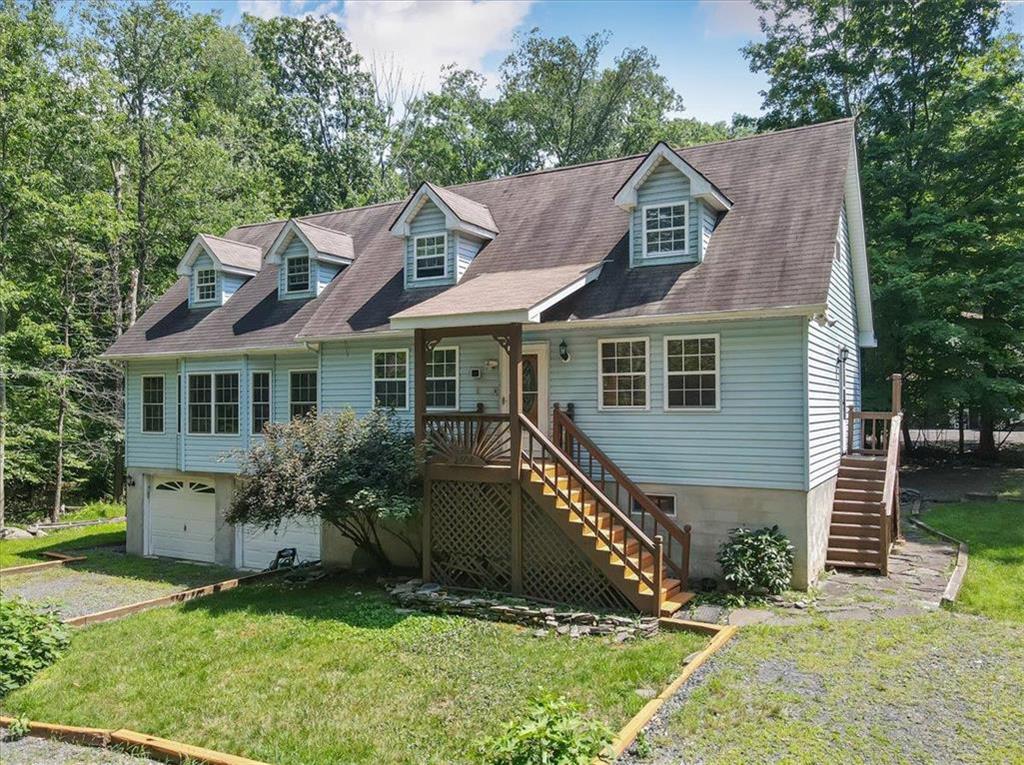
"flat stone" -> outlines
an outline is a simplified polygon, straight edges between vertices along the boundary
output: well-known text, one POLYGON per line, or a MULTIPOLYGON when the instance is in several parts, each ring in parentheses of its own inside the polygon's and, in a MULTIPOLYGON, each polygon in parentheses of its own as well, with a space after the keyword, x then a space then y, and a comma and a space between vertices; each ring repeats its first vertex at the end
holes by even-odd
POLYGON ((439 592, 442 588, 441 584, 433 583, 425 583, 419 587, 418 592, 426 594, 435 593, 439 592))
POLYGON ((557 626, 556 630, 557 634, 562 635, 566 635, 570 634, 571 626, 564 624, 557 626))
POLYGON ((543 638, 548 636, 549 632, 545 629, 539 629, 533 632, 533 637, 538 638, 543 638))
POLYGON ((657 695, 657 691, 653 689, 644 687, 646 688, 639 688, 635 689, 635 692, 638 697, 649 700, 655 698, 657 695))
POLYGON ((772 618, 772 612, 762 609, 742 608, 733 610, 729 615, 728 624, 738 626, 744 626, 762 623, 772 618))
POLYGON ((722 617, 725 611, 723 607, 712 605, 702 605, 694 609, 694 614, 693 618, 697 621, 708 623, 717 623, 722 617))
POLYGON ((629 632, 622 631, 615 634, 614 641, 617 643, 622 643, 630 640, 632 636, 629 632))

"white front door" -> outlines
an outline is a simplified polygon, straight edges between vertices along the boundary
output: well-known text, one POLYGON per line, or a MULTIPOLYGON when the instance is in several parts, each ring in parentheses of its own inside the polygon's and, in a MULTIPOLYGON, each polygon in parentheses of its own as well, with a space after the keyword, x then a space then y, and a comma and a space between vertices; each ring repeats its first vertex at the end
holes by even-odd
POLYGON ((216 491, 212 482, 201 478, 183 477, 156 477, 152 478, 149 502, 149 552, 153 555, 208 562, 215 562, 215 525, 216 491))
POLYGON ((312 561, 320 559, 321 522, 316 520, 292 518, 285 520, 278 529, 261 530, 257 527, 242 526, 237 537, 237 547, 236 566, 242 569, 261 570, 267 567, 275 558, 280 549, 292 547, 297 549, 297 561, 312 561))

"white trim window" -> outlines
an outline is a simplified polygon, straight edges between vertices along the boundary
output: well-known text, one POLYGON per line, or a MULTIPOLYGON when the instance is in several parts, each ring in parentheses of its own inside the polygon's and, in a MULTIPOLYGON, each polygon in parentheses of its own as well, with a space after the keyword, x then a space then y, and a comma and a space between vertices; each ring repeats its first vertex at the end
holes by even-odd
POLYGON ((649 355, 648 338, 599 339, 599 409, 647 409, 649 405, 649 355))
POLYGON ((669 410, 690 409, 716 411, 720 410, 720 385, 719 336, 715 335, 665 337, 665 408, 669 410))
POLYGON ((372 363, 373 407, 400 410, 408 410, 408 351, 404 349, 372 351, 372 363))
POLYGON ((285 286, 286 293, 297 293, 309 291, 310 287, 310 277, 311 267, 310 258, 304 255, 287 257, 285 264, 286 273, 285 286))
POLYGON ((459 359, 459 352, 457 347, 434 348, 426 365, 425 375, 426 381, 426 399, 425 403, 428 410, 457 410, 459 406, 459 388, 458 381, 459 359))
POLYGON ((216 299, 217 294, 216 285, 216 273, 215 269, 210 268, 200 269, 195 272, 195 302, 208 302, 216 299))
POLYGON ((643 235, 643 253, 645 257, 664 257, 687 254, 689 250, 689 221, 688 200, 664 205, 650 205, 642 208, 643 235))
POLYGON ((142 375, 141 380, 141 398, 142 402, 141 417, 141 432, 152 434, 162 434, 164 430, 164 416, 165 398, 164 375, 142 375))
POLYGON ((250 428, 252 434, 258 435, 262 433, 266 425, 272 421, 271 407, 272 403, 272 376, 270 371, 262 370, 252 371, 250 388, 251 408, 250 428))
POLYGON ((289 418, 293 418, 305 416, 316 411, 318 398, 318 374, 316 370, 291 370, 289 377, 289 418))
POLYGON ((415 279, 442 278, 447 277, 447 234, 436 235, 418 236, 414 238, 414 265, 415 279))
POLYGON ((188 378, 188 422, 187 434, 192 435, 237 435, 239 431, 239 375, 236 371, 228 373, 189 373, 188 378))

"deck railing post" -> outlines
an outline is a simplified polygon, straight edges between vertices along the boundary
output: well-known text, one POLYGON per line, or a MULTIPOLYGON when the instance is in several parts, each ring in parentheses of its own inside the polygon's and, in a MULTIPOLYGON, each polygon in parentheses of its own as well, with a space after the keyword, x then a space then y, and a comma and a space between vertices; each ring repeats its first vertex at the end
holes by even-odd
POLYGON ((854 407, 852 406, 848 406, 847 417, 847 453, 852 454, 854 450, 854 431, 855 427, 854 418, 854 407))
POLYGON ((654 616, 659 617, 662 611, 664 594, 662 585, 663 579, 663 539, 661 535, 656 535, 653 540, 654 544, 654 602, 655 600, 654 616))
POLYGON ((894 415, 898 413, 902 410, 902 375, 899 373, 893 373, 891 376, 892 390, 892 408, 891 410, 894 415))

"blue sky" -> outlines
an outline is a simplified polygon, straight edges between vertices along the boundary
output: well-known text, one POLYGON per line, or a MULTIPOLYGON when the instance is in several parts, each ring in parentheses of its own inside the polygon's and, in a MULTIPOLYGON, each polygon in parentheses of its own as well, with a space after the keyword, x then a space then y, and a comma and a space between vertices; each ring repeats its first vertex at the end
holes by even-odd
MULTIPOLYGON (((579 41, 592 32, 607 30, 613 35, 607 50, 610 57, 625 47, 646 46, 659 60, 662 72, 684 100, 685 115, 710 121, 727 120, 735 113, 758 114, 765 78, 751 73, 739 49, 748 41, 760 37, 757 15, 747 0, 697 0, 670 2, 647 0, 628 2, 569 0, 496 0, 489 2, 415 2, 411 0, 364 0, 345 2, 338 0, 191 0, 190 5, 197 10, 219 9, 226 24, 237 22, 243 11, 262 16, 315 14, 332 15, 342 23, 358 51, 369 60, 392 63, 401 69, 407 82, 426 90, 436 86, 441 67, 449 62, 483 72, 493 84, 499 64, 513 45, 514 34, 538 27, 547 36, 568 35, 579 41)), ((1009 3, 1013 28, 1024 34, 1024 2, 1009 3)))

